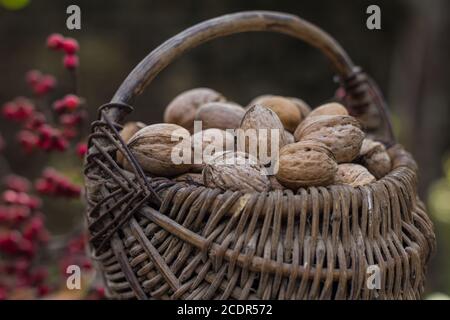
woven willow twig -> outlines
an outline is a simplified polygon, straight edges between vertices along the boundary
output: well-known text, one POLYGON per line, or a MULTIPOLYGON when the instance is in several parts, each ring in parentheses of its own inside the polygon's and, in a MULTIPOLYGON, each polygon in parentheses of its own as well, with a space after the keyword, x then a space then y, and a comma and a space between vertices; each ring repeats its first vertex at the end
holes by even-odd
MULTIPOLYGON (((385 104, 375 84, 358 69, 334 40, 318 28, 294 16, 268 12, 246 12, 217 18, 195 26, 172 38, 147 56, 131 74, 117 92, 112 103, 101 106, 98 120, 93 123, 85 169, 88 210, 87 215, 92 251, 106 284, 109 297, 120 299, 418 299, 423 291, 427 261, 434 250, 435 238, 432 225, 416 192, 417 166, 412 156, 394 141, 391 130, 385 135, 393 163, 393 170, 382 179, 366 186, 355 188, 343 185, 303 188, 295 192, 290 190, 248 194, 207 188, 193 183, 146 176, 118 134, 119 122, 132 108, 127 105, 159 72, 180 54, 197 45, 220 36, 247 31, 277 31, 299 38, 318 48, 328 57, 343 83, 352 102, 350 107, 363 115, 369 105, 382 109, 385 104), (371 291, 367 286, 367 268, 373 264, 380 268, 381 288, 371 291), (132 171, 127 171, 118 166, 115 159, 117 150, 132 164, 132 171)), ((387 113, 383 114, 389 130, 390 125, 387 113)))

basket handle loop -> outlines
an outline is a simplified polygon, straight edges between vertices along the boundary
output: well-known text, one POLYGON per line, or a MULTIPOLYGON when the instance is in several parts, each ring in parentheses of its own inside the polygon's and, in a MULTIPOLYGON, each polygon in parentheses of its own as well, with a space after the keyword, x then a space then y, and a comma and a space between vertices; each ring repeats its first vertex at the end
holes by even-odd
MULTIPOLYGON (((247 11, 222 16, 202 22, 189 28, 169 39, 146 56, 132 71, 118 89, 105 113, 113 121, 119 122, 126 114, 123 108, 119 108, 120 105, 131 104, 136 96, 142 93, 146 86, 167 66, 173 61, 187 51, 209 41, 217 38, 239 33, 257 31, 275 32, 289 35, 302 40, 321 51, 330 62, 340 82, 353 81, 360 70, 353 63, 342 47, 328 34, 316 26, 294 15, 284 13, 267 11, 247 11)), ((364 113, 366 109, 360 106, 365 105, 372 100, 369 93, 370 87, 358 88, 352 85, 352 91, 347 93, 350 98, 354 98, 348 106, 351 112, 364 113)), ((390 129, 390 123, 383 105, 375 103, 376 107, 382 111, 383 118, 390 129)))

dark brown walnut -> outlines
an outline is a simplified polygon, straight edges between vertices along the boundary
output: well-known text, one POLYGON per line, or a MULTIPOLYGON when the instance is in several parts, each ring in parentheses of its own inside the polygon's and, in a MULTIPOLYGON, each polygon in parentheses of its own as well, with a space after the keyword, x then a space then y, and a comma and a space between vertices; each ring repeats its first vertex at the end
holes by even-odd
POLYGON ((225 98, 219 93, 212 89, 206 88, 196 88, 183 92, 174 98, 165 109, 164 118, 164 122, 180 125, 193 133, 194 125, 194 120, 197 109, 201 107, 204 103, 213 102, 225 101, 225 98))
MULTIPOLYGON (((192 166, 191 159, 187 159, 186 163, 175 163, 173 156, 175 154, 182 156, 184 151, 191 150, 191 144, 190 133, 183 127, 173 124, 167 124, 163 123, 148 126, 138 131, 129 141, 128 146, 143 170, 154 175, 159 176, 170 177, 184 173, 190 170, 192 166)), ((124 166, 127 170, 131 170, 131 166, 126 160, 124 166)), ((189 152, 189 156, 192 154, 189 152)))
POLYGON ((234 135, 227 131, 215 128, 211 128, 196 133, 191 137, 193 153, 194 160, 201 160, 202 164, 194 163, 198 161, 193 161, 192 171, 197 172, 201 172, 205 164, 212 158, 215 153, 233 150, 235 149, 234 135))
MULTIPOLYGON (((144 123, 140 122, 127 122, 124 126, 120 132, 120 135, 124 142, 127 143, 135 133, 146 126, 144 123)), ((116 153, 116 159, 119 164, 123 165, 124 160, 124 156, 121 151, 118 150, 116 153)))
POLYGON ((336 173, 335 180, 335 184, 344 184, 349 185, 353 187, 362 186, 376 181, 376 178, 364 167, 358 164, 349 163, 346 163, 338 165, 338 169, 336 173))
POLYGON ((302 121, 302 115, 298 107, 293 101, 288 98, 283 97, 279 96, 262 96, 257 99, 254 99, 253 103, 259 105, 263 106, 270 109, 276 113, 281 121, 285 129, 290 132, 294 132, 299 123, 302 121))
POLYGON ((238 128, 243 117, 245 113, 245 109, 238 105, 233 103, 221 102, 211 102, 203 105, 198 109, 195 116, 195 120, 202 121, 202 129, 204 130, 212 128, 222 129, 223 130, 230 129, 234 129, 238 128))
POLYGON ((284 146, 280 151, 278 171, 275 178, 284 186, 295 190, 301 187, 316 186, 326 186, 332 183, 337 170, 337 164, 333 154, 329 148, 324 144, 316 141, 307 140, 284 146))
MULTIPOLYGON (((238 150, 242 152, 240 144, 244 144, 245 152, 259 158, 261 150, 267 150, 266 154, 269 157, 276 156, 276 154, 272 154, 272 137, 278 138, 278 143, 276 153, 278 153, 279 149, 288 143, 288 139, 285 135, 285 130, 279 118, 276 113, 269 109, 260 105, 255 105, 247 110, 240 124, 240 129, 237 134, 238 144, 238 150), (247 136, 244 140, 243 134, 251 133, 249 129, 254 129, 255 136, 247 136), (272 133, 271 129, 276 129, 272 133), (257 154, 254 154, 255 150, 257 154)), ((277 144, 273 140, 274 145, 277 144)))
POLYGON ((311 117, 315 116, 328 115, 349 115, 349 114, 346 108, 341 104, 334 102, 330 103, 328 103, 320 106, 311 111, 308 116, 311 117))
POLYGON ((382 143, 365 138, 363 142, 361 147, 359 160, 361 164, 365 166, 378 180, 383 177, 388 173, 389 173, 392 167, 390 156, 387 152, 385 147, 382 143))
POLYGON ((345 163, 353 161, 358 156, 364 137, 364 133, 360 128, 359 122, 353 117, 344 115, 328 116, 321 116, 307 117, 299 126, 295 131, 294 136, 296 141, 307 140, 315 140, 323 143, 331 149, 338 163, 345 163))
POLYGON ((258 162, 245 153, 229 151, 217 155, 205 166, 202 173, 203 175, 203 181, 205 185, 211 188, 219 188, 225 191, 227 190, 236 191, 249 192, 247 193, 268 191, 270 188, 270 184, 267 174, 266 176, 264 167, 260 166, 258 162))

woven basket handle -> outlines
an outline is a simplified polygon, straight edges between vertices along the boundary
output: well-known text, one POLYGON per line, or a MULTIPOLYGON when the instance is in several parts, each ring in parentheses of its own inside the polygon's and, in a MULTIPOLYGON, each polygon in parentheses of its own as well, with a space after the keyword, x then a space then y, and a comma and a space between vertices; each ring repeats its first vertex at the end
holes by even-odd
MULTIPOLYGON (((115 94, 109 106, 105 111, 111 120, 119 122, 125 114, 118 105, 131 103, 137 95, 141 94, 147 85, 167 66, 178 57, 189 50, 213 39, 239 33, 254 31, 261 31, 283 33, 302 40, 321 51, 327 57, 341 82, 350 81, 349 88, 353 88, 355 92, 354 106, 363 105, 367 106, 367 101, 371 100, 368 87, 358 88, 353 81, 359 79, 357 76, 360 69, 355 66, 345 51, 332 37, 316 26, 296 16, 283 13, 264 11, 248 11, 221 16, 198 24, 176 35, 165 42, 144 58, 127 77, 115 94)), ((381 110, 383 118, 390 129, 390 122, 385 110, 381 110)), ((384 103, 375 103, 379 109, 384 107, 384 103)), ((361 114, 365 111, 361 109, 353 112, 361 114)), ((349 109, 356 109, 351 105, 349 109)))

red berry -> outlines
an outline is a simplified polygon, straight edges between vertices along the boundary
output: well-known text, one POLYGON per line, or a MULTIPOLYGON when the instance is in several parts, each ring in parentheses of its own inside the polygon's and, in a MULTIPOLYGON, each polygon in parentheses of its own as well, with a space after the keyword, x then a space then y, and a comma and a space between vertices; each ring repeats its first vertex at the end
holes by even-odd
POLYGON ((35 217, 24 227, 23 232, 23 237, 28 240, 33 240, 35 237, 37 235, 43 230, 44 226, 43 221, 41 217, 35 217))
POLYGON ((55 88, 56 86, 56 80, 54 76, 50 75, 47 75, 43 76, 40 82, 49 90, 51 90, 55 88))
POLYGON ((18 246, 20 251, 25 254, 30 256, 34 255, 36 251, 36 247, 34 246, 33 242, 27 239, 23 238, 22 238, 18 246))
POLYGON ((69 143, 66 138, 62 137, 64 136, 60 136, 55 138, 54 146, 55 150, 62 152, 68 149, 69 143))
POLYGON ((56 79, 51 75, 46 75, 41 78, 41 79, 34 87, 34 91, 36 95, 45 95, 56 87, 56 79))
POLYGON ((50 291, 50 287, 45 284, 41 284, 38 288, 38 292, 37 292, 39 297, 41 297, 45 296, 49 294, 51 290, 50 291))
POLYGON ((47 47, 51 49, 56 50, 61 49, 65 40, 63 36, 61 34, 55 33, 50 35, 49 35, 47 39, 47 47))
POLYGON ((7 188, 18 192, 26 192, 29 190, 30 186, 30 181, 27 179, 23 177, 15 175, 9 175, 4 179, 4 183, 7 188))
POLYGON ((28 205, 28 207, 33 210, 40 208, 42 205, 41 199, 33 196, 31 196, 28 205))
POLYGON ((95 287, 95 292, 97 296, 98 299, 102 299, 105 298, 105 289, 102 287, 97 287, 96 289, 95 287))
POLYGON ((82 260, 82 264, 81 267, 86 270, 91 270, 92 268, 92 263, 89 259, 85 258, 82 260))
POLYGON ((17 204, 18 202, 19 197, 19 193, 16 192, 12 190, 5 190, 2 196, 4 202, 10 204, 17 204))
POLYGON ((49 125, 45 124, 46 125, 41 126, 38 131, 41 137, 44 138, 48 139, 51 138, 54 133, 54 129, 49 125))
POLYGON ((29 208, 28 207, 20 206, 11 206, 10 209, 10 216, 9 218, 15 223, 19 223, 23 221, 28 218, 31 214, 31 212, 29 208))
POLYGON ((63 41, 62 46, 62 47, 66 54, 71 55, 75 54, 79 49, 79 46, 78 41, 72 38, 67 38, 63 41))
POLYGON ((38 288, 38 296, 42 297, 49 294, 51 290, 49 289, 51 288, 46 285, 40 285, 38 288))
POLYGON ((2 108, 2 114, 5 118, 6 119, 11 120, 15 120, 16 119, 17 111, 17 105, 13 102, 8 102, 4 104, 2 108))
POLYGON ((31 199, 29 195, 26 193, 22 192, 18 192, 17 195, 17 199, 16 203, 20 205, 27 206, 29 205, 31 199))
POLYGON ((20 131, 18 134, 18 138, 19 142, 26 152, 30 152, 37 146, 39 142, 39 138, 36 135, 29 131, 20 131))
POLYGON ((12 254, 16 253, 19 248, 20 242, 22 241, 22 237, 18 231, 14 230, 2 235, 0 235, 0 250, 1 250, 10 254, 12 254))
POLYGON ((70 140, 71 140, 77 136, 78 132, 75 128, 67 127, 65 127, 62 132, 62 135, 65 139, 70 140))
POLYGON ((79 60, 77 55, 65 55, 63 61, 64 67, 70 70, 72 70, 76 69, 79 65, 79 60))
POLYGON ((62 113, 65 109, 65 105, 64 100, 56 100, 53 104, 53 109, 58 113, 62 113))
POLYGON ((81 158, 84 158, 85 154, 86 155, 88 148, 86 143, 79 143, 76 148, 77 155, 81 158))
POLYGON ((29 130, 38 130, 42 125, 46 123, 46 118, 44 114, 40 112, 34 112, 31 116, 27 123, 25 124, 25 128, 29 130))
POLYGON ((36 70, 31 70, 27 72, 25 77, 26 81, 29 85, 33 87, 34 86, 41 80, 42 74, 40 71, 36 70))
POLYGON ((66 107, 69 111, 72 111, 76 109, 80 104, 80 99, 78 96, 71 94, 69 94, 64 97, 63 101, 66 107))

